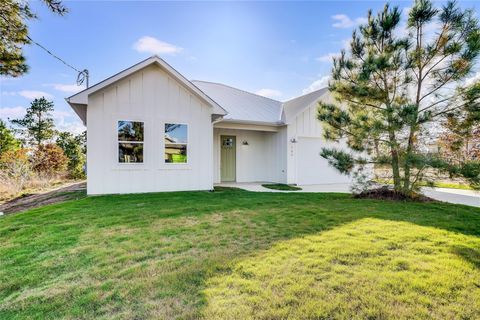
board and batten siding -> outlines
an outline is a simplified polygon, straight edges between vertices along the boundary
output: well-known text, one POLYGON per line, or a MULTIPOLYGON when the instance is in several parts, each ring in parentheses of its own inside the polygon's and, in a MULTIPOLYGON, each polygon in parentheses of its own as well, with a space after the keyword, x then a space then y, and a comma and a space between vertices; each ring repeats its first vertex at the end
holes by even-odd
POLYGON ((221 162, 220 158, 221 150, 220 146, 221 142, 220 137, 223 135, 236 137, 236 182, 275 182, 282 183, 286 182, 286 158, 284 157, 286 146, 286 128, 282 128, 276 132, 215 128, 214 131, 213 165, 214 169, 214 179, 215 183, 221 183, 221 162), (248 142, 248 145, 243 145, 244 141, 248 142))
POLYGON ((134 193, 145 192, 191 190, 208 190, 213 188, 213 170, 211 160, 212 151, 213 129, 211 121, 212 108, 159 67, 151 65, 89 96, 87 115, 88 130, 87 135, 87 161, 88 179, 87 190, 88 194, 134 193), (127 164, 118 162, 117 124, 118 120, 144 121, 144 162, 127 164), (180 123, 188 125, 188 164, 164 164, 164 123, 180 123))
POLYGON ((321 123, 317 118, 318 102, 313 102, 293 119, 290 122, 288 126, 287 171, 288 173, 287 182, 293 184, 317 184, 350 183, 350 178, 340 173, 329 165, 327 160, 320 156, 321 147, 337 147, 344 148, 345 144, 338 144, 325 141, 323 137, 323 131, 321 123), (295 139, 297 143, 292 143, 290 139, 295 139))

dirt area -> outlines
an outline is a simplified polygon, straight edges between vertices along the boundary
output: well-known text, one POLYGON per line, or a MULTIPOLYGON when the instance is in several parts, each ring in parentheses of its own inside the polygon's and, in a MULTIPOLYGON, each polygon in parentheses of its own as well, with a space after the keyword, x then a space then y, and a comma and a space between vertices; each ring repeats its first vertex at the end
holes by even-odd
POLYGON ((412 201, 421 202, 431 202, 436 200, 428 197, 421 194, 413 194, 412 196, 408 197, 400 193, 395 191, 388 187, 384 186, 384 187, 377 188, 365 191, 361 193, 354 195, 355 198, 377 199, 380 200, 412 201))
POLYGON ((0 211, 4 214, 9 214, 19 212, 38 207, 46 205, 85 197, 86 182, 77 182, 63 185, 55 189, 33 194, 26 194, 0 204, 0 211))

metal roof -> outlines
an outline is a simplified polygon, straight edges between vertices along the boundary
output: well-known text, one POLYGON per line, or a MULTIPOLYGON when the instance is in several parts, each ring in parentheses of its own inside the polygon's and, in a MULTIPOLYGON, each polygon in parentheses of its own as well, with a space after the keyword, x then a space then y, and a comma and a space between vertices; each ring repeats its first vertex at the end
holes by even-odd
POLYGON ((285 102, 281 102, 239 89, 228 86, 223 84, 196 80, 192 80, 191 82, 225 109, 229 113, 223 117, 226 120, 245 122, 250 122, 267 123, 279 125, 285 124, 298 115, 303 110, 320 99, 325 100, 331 99, 327 87, 290 100, 285 102))
POLYGON ((320 99, 327 101, 331 99, 328 89, 324 88, 288 101, 282 102, 222 84, 197 80, 189 81, 176 70, 163 60, 157 56, 153 56, 137 64, 120 72, 109 78, 66 99, 67 101, 86 125, 86 109, 88 102, 88 95, 105 87, 151 64, 157 64, 214 108, 214 114, 222 116, 224 120, 256 124, 281 125, 287 124, 293 119, 303 110, 320 99))
POLYGON ((204 81, 193 80, 191 82, 225 109, 229 113, 223 117, 228 120, 248 121, 275 124, 281 124, 282 102, 271 99, 222 84, 204 81))

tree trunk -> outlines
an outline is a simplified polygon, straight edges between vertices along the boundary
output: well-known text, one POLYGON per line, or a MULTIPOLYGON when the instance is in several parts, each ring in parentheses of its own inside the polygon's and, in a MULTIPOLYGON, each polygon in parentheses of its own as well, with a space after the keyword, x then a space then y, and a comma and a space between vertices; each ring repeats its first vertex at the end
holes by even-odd
POLYGON ((394 189, 396 191, 401 191, 401 187, 400 170, 398 150, 397 151, 398 146, 396 140, 395 133, 391 130, 389 133, 389 139, 391 144, 390 148, 391 152, 391 163, 393 175, 394 189))
POLYGON ((414 141, 414 137, 416 130, 415 125, 411 125, 407 148, 406 150, 404 168, 404 176, 403 193, 406 195, 410 195, 412 190, 411 191, 410 179, 411 169, 411 165, 409 161, 412 153, 414 141))

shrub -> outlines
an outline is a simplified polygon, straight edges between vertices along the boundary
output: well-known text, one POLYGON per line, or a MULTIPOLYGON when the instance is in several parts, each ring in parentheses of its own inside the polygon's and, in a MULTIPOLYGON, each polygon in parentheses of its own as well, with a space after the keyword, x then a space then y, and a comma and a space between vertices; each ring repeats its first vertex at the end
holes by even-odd
POLYGON ((84 179, 85 177, 84 167, 86 160, 86 134, 84 133, 78 135, 74 135, 69 132, 60 132, 56 140, 56 144, 61 148, 68 159, 68 173, 70 178, 77 179, 84 179))
POLYGON ((23 148, 22 149, 8 150, 1 154, 0 159, 0 179, 2 182, 2 189, 0 192, 4 194, 16 194, 22 190, 28 182, 32 175, 32 170, 28 155, 28 150, 23 148))
POLYGON ((63 151, 60 147, 55 144, 48 144, 44 145, 40 145, 34 152, 32 156, 32 160, 33 170, 40 175, 52 177, 64 174, 67 168, 68 160, 63 151))

